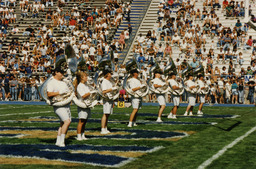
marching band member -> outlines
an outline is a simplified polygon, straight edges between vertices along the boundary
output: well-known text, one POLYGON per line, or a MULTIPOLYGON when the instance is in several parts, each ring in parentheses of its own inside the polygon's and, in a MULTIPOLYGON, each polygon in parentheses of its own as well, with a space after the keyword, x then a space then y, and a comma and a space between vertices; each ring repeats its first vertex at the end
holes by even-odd
MULTIPOLYGON (((189 115, 191 115, 189 116, 193 115, 193 107, 195 106, 196 98, 196 94, 191 94, 193 93, 188 92, 188 105, 185 113, 184 116, 187 116, 188 115, 188 111, 190 111, 189 115)), ((192 90, 192 89, 197 87, 195 83, 194 81, 193 83, 193 77, 192 75, 188 75, 188 82, 187 80, 185 85, 191 90, 192 90)))
MULTIPOLYGON (((199 103, 199 108, 197 114, 199 115, 203 115, 202 109, 203 107, 204 102, 205 104, 205 95, 203 94, 199 94, 200 104, 199 103)), ((202 76, 201 73, 198 77, 199 81, 198 79, 198 83, 200 90, 201 90, 205 89, 204 80, 203 74, 202 76)))
MULTIPOLYGON (((179 107, 180 101, 180 97, 179 95, 175 95, 172 93, 171 97, 172 97, 174 105, 174 106, 171 111, 167 118, 173 119, 177 119, 176 115, 177 111, 177 110, 179 107)), ((170 78, 169 83, 173 90, 177 90, 180 89, 180 88, 176 80, 174 79, 176 79, 176 75, 173 73, 170 74, 171 80, 170 78)))
MULTIPOLYGON (((136 121, 137 113, 139 108, 141 108, 142 104, 142 99, 143 98, 139 97, 132 96, 131 100, 132 104, 133 110, 130 116, 128 127, 137 126, 136 121)), ((131 70, 132 78, 130 80, 130 87, 134 92, 141 89, 142 88, 146 86, 147 85, 141 84, 141 83, 138 79, 138 77, 139 73, 137 69, 133 69, 135 70, 131 70)))
MULTIPOLYGON (((76 93, 78 97, 78 99, 83 100, 85 100, 89 98, 91 94, 92 93, 96 91, 90 91, 90 88, 85 84, 87 81, 88 76, 87 73, 81 71, 77 73, 76 78, 73 84, 76 90, 76 93)), ((86 140, 88 139, 84 136, 85 126, 89 117, 91 116, 91 109, 89 108, 82 108, 78 106, 77 107, 79 120, 77 128, 77 140, 81 141, 82 140, 86 140)))
MULTIPOLYGON (((157 100, 160 106, 158 113, 158 117, 156 121, 157 122, 162 122, 161 117, 164 110, 166 106, 165 98, 165 94, 156 94, 157 100)), ((164 83, 160 78, 161 78, 161 74, 164 73, 160 70, 156 70, 154 73, 155 77, 153 81, 154 88, 156 89, 160 87, 162 87, 165 85, 165 81, 164 83)))
MULTIPOLYGON (((108 101, 110 100, 103 99, 103 115, 101 121, 101 134, 109 134, 110 132, 107 128, 107 124, 109 116, 109 115, 113 113, 113 101, 108 101)), ((112 75, 110 70, 103 70, 104 78, 101 85, 102 93, 105 94, 110 94, 111 91, 116 90, 117 90, 117 87, 113 87, 111 82, 109 80, 111 79, 112 75)))
MULTIPOLYGON (((67 133, 69 126, 71 122, 71 117, 70 106, 68 103, 67 105, 61 106, 53 106, 55 114, 59 117, 60 121, 61 119, 59 130, 58 128, 58 133, 56 143, 56 145, 61 147, 65 147, 65 137, 67 133)), ((62 81, 63 75, 65 71, 63 70, 59 67, 56 67, 53 74, 53 80, 50 81, 47 86, 47 96, 50 98, 52 98, 58 95, 64 95, 68 93, 69 91, 69 89, 66 83, 62 81)))

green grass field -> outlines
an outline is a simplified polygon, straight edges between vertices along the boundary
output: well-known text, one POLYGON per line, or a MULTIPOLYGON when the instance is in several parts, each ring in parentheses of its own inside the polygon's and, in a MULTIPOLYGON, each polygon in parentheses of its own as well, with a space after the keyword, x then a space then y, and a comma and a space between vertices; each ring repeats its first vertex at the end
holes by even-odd
MULTIPOLYGON (((124 108, 122 109, 114 108, 114 113, 110 117, 108 127, 113 134, 108 137, 103 137, 99 134, 100 128, 100 121, 102 114, 102 106, 98 106, 93 109, 91 119, 86 126, 86 133, 90 139, 82 142, 75 139, 76 135, 77 115, 76 106, 71 106, 72 120, 69 133, 66 140, 66 148, 57 152, 71 153, 69 146, 85 145, 88 146, 105 146, 109 147, 118 146, 123 146, 146 147, 150 148, 161 147, 161 149, 156 151, 143 153, 135 152, 126 154, 134 159, 118 168, 162 168, 196 168, 205 161, 211 157, 224 147, 232 142, 237 138, 243 135, 252 128, 256 126, 256 112, 254 107, 204 107, 203 113, 210 116, 197 117, 199 116, 186 117, 178 116, 177 120, 166 119, 171 108, 167 106, 162 119, 165 123, 155 123, 157 116, 158 107, 150 106, 144 106, 140 111, 137 119, 139 126, 128 129, 127 124, 132 108, 124 108), (171 138, 165 136, 165 134, 160 134, 154 137, 156 132, 163 132, 167 134, 174 132, 186 133, 188 135, 181 138, 177 137, 171 138), (141 137, 135 138, 134 134, 138 135, 146 130, 148 132, 141 137), (220 115, 234 115, 229 117, 220 115), (125 136, 129 134, 129 138, 125 136)), ((52 107, 48 106, 14 105, 0 105, 0 146, 13 145, 36 145, 55 146, 56 131, 59 125, 58 120, 53 111, 52 107), (34 128, 51 129, 55 130, 46 131, 37 130, 25 133, 23 130, 29 130, 28 127, 34 128), (25 134, 26 136, 17 138, 7 134, 25 134), (3 129, 8 127, 8 130, 3 129)), ((256 168, 256 133, 255 131, 239 142, 226 151, 226 152, 211 163, 207 168, 228 168, 232 169, 241 168, 256 168)), ((39 161, 42 159, 30 160, 24 158, 12 156, 7 156, 5 151, 0 148, 0 169, 11 168, 63 168, 68 166, 70 168, 108 168, 105 166, 97 166, 86 163, 76 163, 61 161, 54 163, 50 160, 40 163, 35 161, 39 161)), ((185 107, 178 108, 178 115, 183 115, 185 107)), ((7 150, 11 152, 22 151, 11 147, 7 150)), ((196 106, 194 114, 198 111, 196 106)), ((114 156, 124 156, 121 154, 114 156)))

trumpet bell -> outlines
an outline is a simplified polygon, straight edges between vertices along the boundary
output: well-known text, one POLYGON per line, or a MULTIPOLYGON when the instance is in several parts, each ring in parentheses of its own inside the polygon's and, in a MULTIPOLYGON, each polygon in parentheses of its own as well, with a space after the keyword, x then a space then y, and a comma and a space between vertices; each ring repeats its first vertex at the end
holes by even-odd
POLYGON ((185 77, 189 75, 192 71, 192 69, 190 65, 186 62, 182 62, 181 67, 182 73, 182 77, 185 77))
POLYGON ((102 58, 99 63, 98 65, 99 69, 100 70, 102 71, 106 69, 112 70, 110 69, 113 68, 113 64, 110 58, 102 58))
POLYGON ((77 67, 77 69, 84 72, 88 72, 88 68, 85 61, 83 57, 81 57, 76 61, 78 62, 77 67))
POLYGON ((68 68, 70 69, 72 73, 75 73, 77 69, 77 60, 75 52, 73 48, 70 44, 67 44, 65 48, 65 54, 66 58, 64 59, 66 59, 68 68))
POLYGON ((169 64, 165 67, 164 72, 165 75, 169 75, 167 74, 172 73, 177 74, 177 72, 176 65, 175 65, 173 60, 172 59, 171 57, 169 64))
POLYGON ((202 65, 200 65, 195 69, 193 71, 193 76, 198 76, 199 74, 204 75, 204 69, 202 65))
POLYGON ((126 71, 130 73, 130 71, 138 68, 137 61, 133 59, 133 60, 128 61, 126 64, 126 71))

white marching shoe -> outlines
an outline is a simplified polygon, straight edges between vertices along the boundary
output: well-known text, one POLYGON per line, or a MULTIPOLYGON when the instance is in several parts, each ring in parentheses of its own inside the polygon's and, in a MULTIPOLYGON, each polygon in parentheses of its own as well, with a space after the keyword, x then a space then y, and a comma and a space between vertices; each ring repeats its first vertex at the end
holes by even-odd
POLYGON ((80 137, 77 137, 76 140, 80 141, 84 140, 80 137))
POLYGON ((190 111, 189 116, 193 116, 193 113, 191 112, 190 111))
POLYGON ((198 114, 199 115, 203 115, 203 112, 202 111, 198 111, 197 115, 198 114))
POLYGON ((184 116, 187 116, 188 114, 188 112, 186 112, 185 111, 184 116))
POLYGON ((162 119, 158 117, 156 121, 157 122, 164 122, 161 120, 162 119))
POLYGON ((172 118, 170 119, 177 119, 176 115, 172 115, 172 118))
POLYGON ((102 128, 101 130, 101 134, 109 134, 110 132, 110 131, 106 129, 108 128, 102 128))
POLYGON ((133 123, 132 122, 128 122, 130 123, 126 126, 129 127, 133 127, 133 123))
POLYGON ((83 134, 82 136, 82 140, 88 140, 88 138, 86 138, 83 134))
POLYGON ((166 117, 169 119, 171 119, 173 116, 173 114, 171 113, 166 117))
POLYGON ((63 141, 61 144, 61 141, 58 145, 56 142, 56 146, 63 147, 65 147, 65 143, 63 141))

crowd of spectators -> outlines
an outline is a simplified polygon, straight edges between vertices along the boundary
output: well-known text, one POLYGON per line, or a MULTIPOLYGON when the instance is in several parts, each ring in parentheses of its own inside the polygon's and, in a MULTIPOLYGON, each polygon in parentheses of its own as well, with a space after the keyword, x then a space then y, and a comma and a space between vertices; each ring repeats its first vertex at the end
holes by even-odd
POLYGON ((107 0, 99 7, 93 7, 93 3, 86 0, 79 1, 59 0, 56 2, 52 0, 36 0, 32 1, 26 0, 20 0, 18 3, 14 0, 6 0, 0 2, 1 6, 0 9, 0 51, 0 55, 1 99, 9 100, 16 100, 20 98, 23 100, 32 100, 38 99, 38 86, 43 82, 39 77, 47 77, 51 72, 56 60, 59 56, 63 55, 66 44, 71 44, 76 54, 78 61, 80 57, 84 58, 90 72, 96 72, 98 68, 98 64, 101 59, 109 55, 117 64, 118 61, 118 51, 122 50, 125 46, 125 41, 128 39, 132 29, 131 25, 120 34, 120 39, 113 39, 113 35, 122 21, 126 13, 130 11, 130 1, 122 2, 115 0, 107 0), (25 21, 43 21, 40 26, 29 24, 24 29, 16 24, 16 15, 20 15, 18 20, 25 21), (8 44, 8 48, 3 48, 3 44, 8 44), (18 36, 20 38, 13 38, 18 36))
POLYGON ((244 83, 248 83, 250 78, 254 76, 256 72, 255 62, 255 58, 256 43, 253 42, 252 36, 248 36, 249 25, 240 23, 240 19, 244 14, 244 5, 242 1, 230 1, 224 0, 222 3, 217 0, 208 1, 204 0, 202 8, 195 6, 196 0, 186 1, 167 1, 161 0, 158 6, 159 9, 157 13, 158 17, 158 26, 157 30, 150 30, 144 37, 141 33, 137 38, 137 42, 133 48, 134 56, 138 62, 142 72, 147 72, 145 77, 149 78, 149 71, 155 59, 162 69, 173 59, 180 76, 182 76, 182 64, 187 62, 193 70, 200 66, 204 67, 204 73, 211 89, 208 100, 212 103, 244 103, 249 99, 251 104, 255 101, 249 97, 254 91, 251 90, 249 95, 249 86, 244 83), (227 13, 227 8, 232 8, 232 17, 239 17, 234 26, 224 27, 216 11, 217 10, 221 11, 222 15, 229 17, 231 15, 227 13), (245 71, 244 64, 245 60, 244 55, 251 51, 251 59, 250 64, 245 71), (243 87, 236 88, 237 93, 233 92, 231 88, 227 86, 229 84, 235 88, 235 84, 239 85, 243 84, 243 87), (237 92, 240 90, 247 91, 246 93, 242 92, 237 92), (178 57, 172 58, 178 52, 178 57), (222 82, 225 90, 220 85, 222 82), (238 95, 236 100, 235 94, 238 95), (247 98, 242 100, 241 98, 247 98))
MULTIPOLYGON (((52 67, 59 56, 62 55, 66 44, 70 43, 73 47, 78 58, 83 57, 86 61, 89 72, 96 72, 98 63, 100 59, 108 55, 116 62, 115 73, 119 74, 122 79, 126 73, 124 64, 118 67, 118 51, 125 49, 125 44, 129 37, 132 31, 131 25, 122 32, 119 39, 114 39, 111 36, 111 29, 117 29, 124 18, 125 14, 130 12, 130 3, 120 3, 115 0, 107 0, 105 6, 98 8, 89 6, 92 5, 84 0, 74 3, 67 3, 70 1, 60 0, 56 3, 51 0, 32 1, 23 0, 18 3, 2 4, 0 12, 1 16, 0 49, 8 34, 15 35, 19 34, 26 39, 22 42, 14 39, 9 43, 8 50, 4 50, 0 55, 0 71, 1 75, 0 79, 1 91, 0 99, 11 100, 40 100, 38 88, 44 81, 51 72, 52 67), (42 18, 50 24, 43 23, 38 27, 29 26, 23 30, 14 24, 16 21, 16 14, 13 8, 21 10, 21 19, 35 19, 42 18), (10 19, 9 12, 14 19, 10 19), (58 33, 61 33, 62 37, 58 37, 58 33)), ((238 18, 235 27, 223 27, 215 11, 216 10, 223 10, 223 13, 228 16, 226 9, 231 6, 234 6, 232 15, 239 17, 243 16, 241 13, 243 5, 229 0, 226 8, 223 1, 222 5, 218 0, 203 0, 204 7, 202 11, 195 6, 196 0, 187 1, 183 0, 160 0, 158 15, 158 26, 157 30, 149 30, 146 36, 140 35, 136 39, 138 43, 133 48, 134 55, 138 62, 139 67, 142 73, 142 77, 146 79, 150 77, 149 72, 150 68, 156 59, 159 63, 160 67, 164 69, 170 61, 174 52, 179 51, 179 57, 174 60, 180 76, 182 72, 182 63, 187 62, 194 69, 200 66, 204 67, 205 74, 208 83, 211 87, 208 99, 209 102, 216 103, 245 103, 248 95, 251 104, 255 101, 249 97, 252 92, 245 75, 251 75, 255 74, 256 48, 251 37, 246 36, 249 28, 247 24, 241 24, 238 18), (243 67, 245 51, 252 51, 251 64, 246 71, 243 67), (222 62, 227 65, 219 68, 214 65, 222 62), (248 94, 239 92, 243 83, 243 91, 250 91, 248 94), (235 71, 237 64, 241 71, 235 71), (241 100, 242 94, 246 96, 244 100, 241 100), (233 89, 237 90, 238 97, 233 89), (210 48, 206 45, 211 44, 210 48), (239 8, 240 12, 236 12, 239 8), (172 13, 175 13, 174 18, 172 13)), ((149 101, 153 101, 154 95, 149 95, 149 101)), ((183 101, 186 101, 186 94, 184 94, 183 101)))

